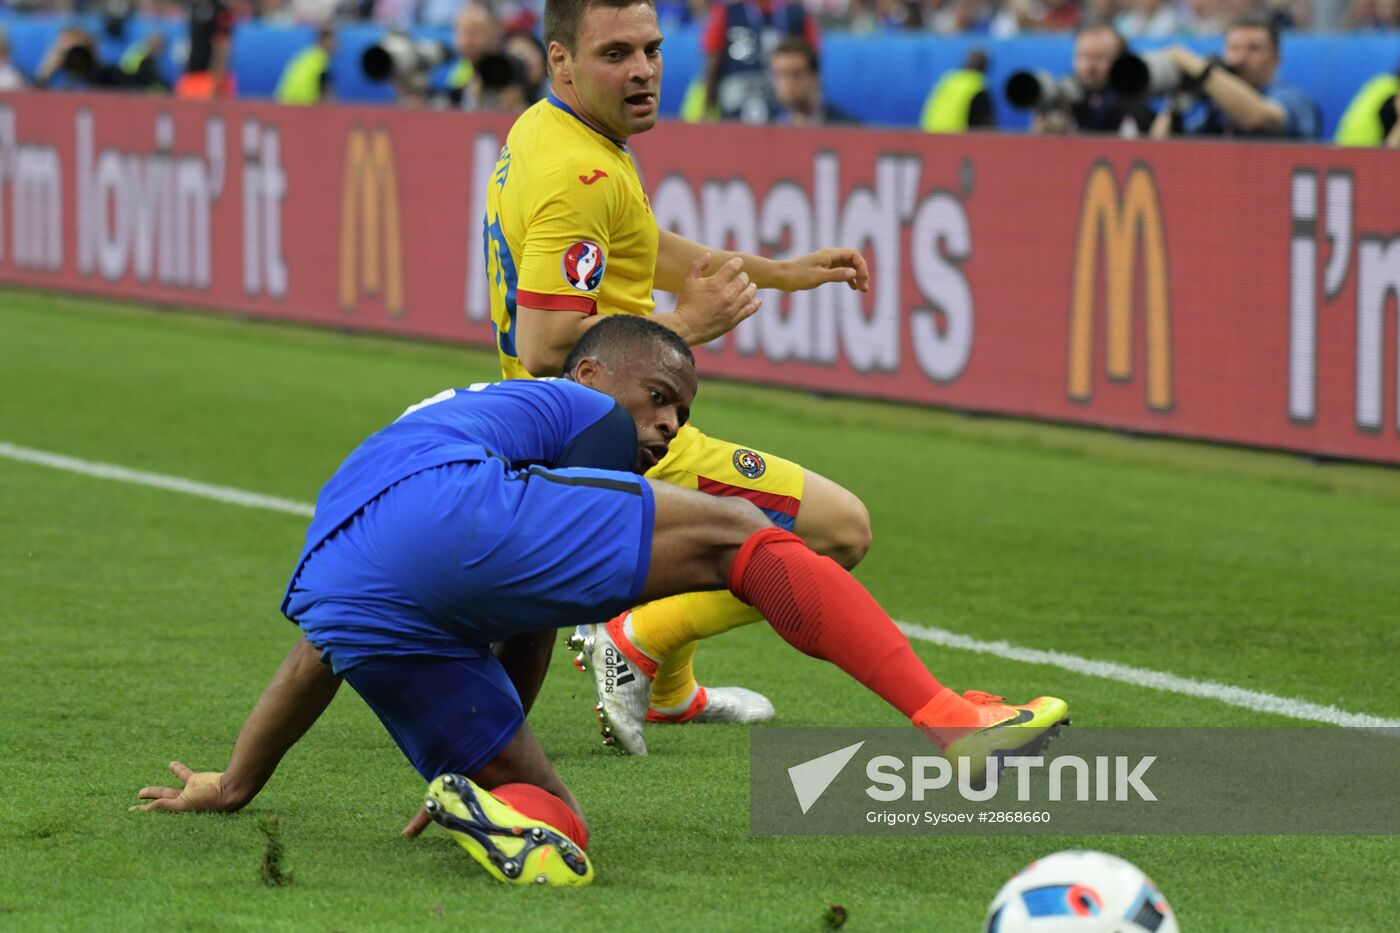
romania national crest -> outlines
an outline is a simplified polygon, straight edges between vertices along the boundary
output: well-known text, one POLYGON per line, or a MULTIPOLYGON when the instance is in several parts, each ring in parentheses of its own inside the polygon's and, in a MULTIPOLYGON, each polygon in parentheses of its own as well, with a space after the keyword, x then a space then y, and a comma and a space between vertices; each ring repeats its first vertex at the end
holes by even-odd
POLYGON ((766 463, 758 453, 749 449, 740 448, 735 451, 732 462, 736 470, 749 479, 756 479, 764 474, 766 467, 766 463))
POLYGON ((604 273, 605 257, 602 248, 591 241, 579 241, 570 246, 563 255, 562 266, 564 277, 573 288, 583 292, 595 292, 599 286, 604 273))

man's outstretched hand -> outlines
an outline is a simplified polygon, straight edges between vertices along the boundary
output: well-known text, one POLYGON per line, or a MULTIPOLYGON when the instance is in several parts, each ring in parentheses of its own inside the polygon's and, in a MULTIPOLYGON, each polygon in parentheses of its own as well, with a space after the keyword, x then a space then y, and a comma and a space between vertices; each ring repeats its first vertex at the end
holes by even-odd
POLYGON ((788 291, 795 291, 811 289, 827 283, 844 282, 854 291, 869 292, 869 264, 858 250, 846 248, 826 248, 786 261, 783 288, 788 291))
POLYGON ((675 328, 690 345, 706 343, 728 332, 759 309, 762 300, 756 295, 758 287, 742 269, 742 257, 732 257, 711 274, 706 275, 713 255, 706 253, 691 263, 673 316, 683 325, 675 328))
POLYGON ((195 772, 180 761, 173 761, 168 764, 171 771, 184 786, 180 788, 155 786, 144 787, 138 793, 138 797, 150 802, 133 806, 129 810, 150 811, 156 810, 200 812, 232 812, 242 807, 246 801, 233 794, 226 788, 223 772, 195 772))
MULTIPOLYGON (((152 786, 141 788, 137 797, 150 802, 131 806, 130 811, 148 811, 159 810, 181 812, 230 812, 240 809, 247 801, 225 789, 224 772, 195 772, 180 761, 171 761, 168 767, 183 785, 183 788, 152 786)), ((419 835, 431 822, 425 810, 420 809, 401 832, 402 836, 411 837, 419 835)))

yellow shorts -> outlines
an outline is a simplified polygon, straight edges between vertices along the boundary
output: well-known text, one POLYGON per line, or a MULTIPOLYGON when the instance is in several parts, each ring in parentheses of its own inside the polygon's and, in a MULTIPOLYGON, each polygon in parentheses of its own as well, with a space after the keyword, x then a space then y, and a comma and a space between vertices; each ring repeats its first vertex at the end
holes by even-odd
POLYGON ((803 494, 805 474, 800 465, 755 449, 708 437, 688 423, 680 429, 665 458, 649 471, 645 476, 712 495, 737 496, 747 499, 764 511, 775 524, 789 531, 793 530, 803 494))

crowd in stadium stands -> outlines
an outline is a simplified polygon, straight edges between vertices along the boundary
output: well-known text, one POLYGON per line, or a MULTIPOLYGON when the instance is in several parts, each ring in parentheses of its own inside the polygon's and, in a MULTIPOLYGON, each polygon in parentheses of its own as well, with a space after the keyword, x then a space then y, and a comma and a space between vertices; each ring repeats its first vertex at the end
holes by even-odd
MULTIPOLYGON (((1312 0, 955 0, 807 0, 789 5, 801 8, 824 28, 856 32, 920 30, 943 34, 983 33, 1000 38, 1031 31, 1066 31, 1087 19, 1112 22, 1126 38, 1221 35, 1229 22, 1243 14, 1261 14, 1285 29, 1305 29, 1312 23, 1312 0)), ((0 9, 50 13, 127 11, 158 17, 184 17, 192 6, 231 6, 241 15, 265 20, 319 24, 335 20, 368 20, 391 26, 450 26, 462 8, 478 0, 182 0, 6 0, 0 9)), ((1350 30, 1400 29, 1400 0, 1344 0, 1343 28, 1350 30)), ((667 21, 705 23, 715 4, 709 0, 657 0, 658 12, 667 21)), ((543 0, 497 0, 489 4, 502 21, 516 25, 536 21, 542 13, 543 0)))
MULTIPOLYGON (((1244 14, 1261 14, 1285 29, 1307 28, 1312 20, 1312 0, 951 0, 806 0, 789 5, 802 8, 825 28, 857 32, 893 30, 921 30, 944 34, 983 33, 1001 38, 1031 31, 1063 31, 1072 29, 1083 20, 1111 21, 1126 38, 1221 35, 1230 21, 1244 14)), ((130 11, 142 16, 179 17, 198 6, 229 6, 241 15, 265 20, 320 24, 335 20, 368 20, 391 26, 450 26, 461 9, 481 0, 196 0, 0 0, 0 9, 49 13, 130 11)), ((1345 0, 1344 28, 1350 30, 1400 29, 1400 0, 1345 0)), ((715 4, 709 0, 657 0, 658 13, 669 21, 704 23, 715 4)), ((539 19, 544 0, 497 0, 489 4, 503 21, 519 25, 539 19)))
MULTIPOLYGON (((1033 133, 1097 132, 1156 138, 1190 135, 1315 139, 1322 133, 1319 108, 1304 91, 1278 79, 1282 33, 1311 25, 1315 0, 803 0, 657 0, 662 21, 698 26, 705 65, 682 104, 682 118, 796 125, 855 124, 858 118, 822 99, 821 34, 907 30, 1004 38, 1034 32, 1074 32, 1073 54, 1063 78, 1029 77, 1024 87, 1033 133), (1125 92, 1113 69, 1134 39, 1182 40, 1219 35, 1224 49, 1219 57, 1203 57, 1183 45, 1171 45, 1142 60, 1143 88, 1125 92)), ((445 80, 429 84, 427 66, 407 74, 395 63, 390 74, 400 101, 444 107, 516 113, 548 94, 545 50, 538 36, 544 0, 33 0, 0 0, 0 8, 16 12, 96 14, 108 23, 133 14, 188 22, 189 44, 174 94, 197 98, 236 94, 228 61, 232 28, 241 19, 318 25, 316 40, 288 63, 274 95, 285 103, 311 104, 334 96, 331 65, 340 23, 369 22, 391 29, 426 26, 451 29, 451 47, 440 53, 452 63, 445 80)), ((101 62, 97 40, 83 28, 65 28, 28 79, 10 62, 8 42, 0 32, 0 90, 25 86, 165 89, 157 62, 165 40, 158 32, 132 43, 117 62, 101 62)), ((931 133, 995 127, 998 123, 986 81, 987 54, 979 48, 958 68, 936 77, 920 122, 931 133)), ((1336 130, 1339 143, 1400 145, 1397 75, 1376 75, 1359 92, 1336 130)), ((1348 0, 1342 25, 1353 30, 1400 29, 1400 0, 1348 0)))

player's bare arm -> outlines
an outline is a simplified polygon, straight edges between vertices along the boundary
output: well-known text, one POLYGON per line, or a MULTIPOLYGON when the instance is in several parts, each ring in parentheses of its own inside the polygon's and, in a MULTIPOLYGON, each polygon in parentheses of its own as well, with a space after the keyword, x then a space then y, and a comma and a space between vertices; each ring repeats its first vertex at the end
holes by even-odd
POLYGON ((516 349, 520 362, 533 377, 557 376, 567 352, 587 330, 605 318, 599 314, 586 315, 581 312, 532 308, 522 304, 517 306, 515 327, 516 349))
POLYGON ((228 768, 222 772, 195 772, 179 761, 172 761, 169 767, 184 787, 145 786, 137 796, 150 802, 132 809, 204 812, 232 812, 240 809, 253 799, 269 779, 283 756, 323 713, 335 695, 341 681, 320 658, 319 651, 302 636, 284 660, 249 715, 236 740, 228 768))
POLYGON ((712 257, 711 269, 719 269, 736 257, 740 261, 742 270, 761 288, 776 288, 786 291, 806 290, 832 282, 844 283, 854 290, 865 292, 869 290, 869 268, 865 259, 857 250, 849 248, 827 248, 786 260, 776 260, 750 254, 716 250, 664 229, 660 232, 654 286, 666 291, 679 292, 684 285, 690 266, 708 252, 712 257))
MULTIPOLYGON (((691 345, 703 344, 726 333, 757 311, 762 304, 756 293, 758 287, 742 269, 742 259, 736 256, 716 269, 714 261, 706 252, 692 262, 680 291, 675 312, 655 314, 653 319, 676 332, 691 345)), ((534 377, 558 375, 566 353, 588 329, 605 319, 605 315, 586 315, 580 312, 538 309, 519 305, 516 318, 516 348, 520 361, 534 377)))
POLYGON ((734 256, 719 266, 707 251, 692 260, 681 287, 675 312, 654 314, 654 320, 676 332, 692 346, 708 342, 728 332, 758 311, 762 300, 757 297, 758 286, 742 268, 742 259, 734 256))
POLYGON ((1195 80, 1204 80, 1201 87, 1234 124, 1249 132, 1281 132, 1287 123, 1287 114, 1282 105, 1264 96, 1255 88, 1226 68, 1212 68, 1207 59, 1184 47, 1172 47, 1165 51, 1184 74, 1195 80))

